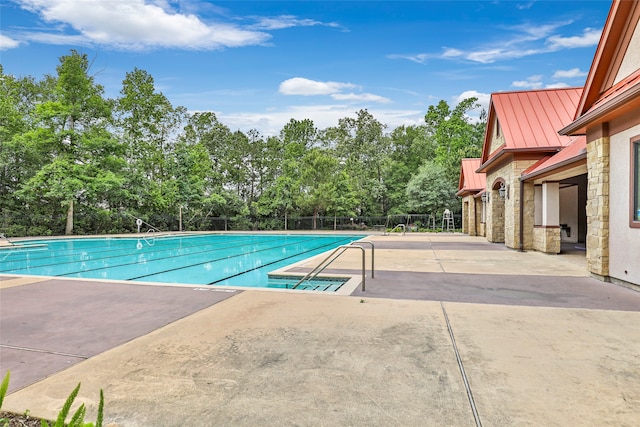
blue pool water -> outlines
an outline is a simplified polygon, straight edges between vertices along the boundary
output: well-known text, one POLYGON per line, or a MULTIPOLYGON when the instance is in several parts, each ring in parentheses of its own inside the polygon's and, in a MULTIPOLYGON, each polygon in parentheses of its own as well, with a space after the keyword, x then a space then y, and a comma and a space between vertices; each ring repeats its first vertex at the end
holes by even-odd
MULTIPOLYGON (((270 282, 268 276, 269 272, 362 238, 355 235, 244 235, 214 234, 210 235, 176 236, 137 238, 101 238, 59 239, 30 241, 31 248, 4 250, 0 252, 0 273, 82 278, 204 285, 259 287, 290 287, 292 280, 275 279, 270 282)), ((339 286, 331 285, 326 290, 336 290, 339 286)))

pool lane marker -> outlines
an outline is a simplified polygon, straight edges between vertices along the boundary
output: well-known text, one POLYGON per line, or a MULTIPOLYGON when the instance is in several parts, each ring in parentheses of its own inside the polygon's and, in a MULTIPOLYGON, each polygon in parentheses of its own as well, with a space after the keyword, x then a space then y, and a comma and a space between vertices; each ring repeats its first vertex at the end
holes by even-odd
POLYGON ((454 351, 461 374, 465 388, 466 388, 467 395, 472 411, 474 417, 475 423, 477 427, 482 427, 482 425, 475 403, 473 396, 465 371, 458 349, 453 332, 447 313, 444 306, 443 302, 441 300, 441 306, 444 316, 447 327, 452 343, 454 351))

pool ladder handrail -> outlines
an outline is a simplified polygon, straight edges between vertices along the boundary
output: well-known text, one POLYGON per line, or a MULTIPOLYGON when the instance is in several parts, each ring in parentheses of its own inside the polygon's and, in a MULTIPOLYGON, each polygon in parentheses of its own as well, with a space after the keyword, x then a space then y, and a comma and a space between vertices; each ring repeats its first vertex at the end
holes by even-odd
POLYGON ((371 277, 374 278, 374 244, 369 241, 356 241, 346 245, 341 245, 336 248, 313 269, 308 273, 291 288, 295 289, 303 283, 303 282, 312 280, 318 276, 323 271, 341 255, 348 249, 357 248, 362 251, 362 280, 361 288, 364 293, 365 289, 365 249, 357 244, 362 243, 370 244, 372 249, 371 266, 371 277))
POLYGON ((406 225, 404 224, 397 224, 395 227, 388 232, 384 232, 386 233, 383 235, 388 235, 394 232, 396 229, 401 228, 402 228, 402 232, 404 236, 406 233, 406 225))

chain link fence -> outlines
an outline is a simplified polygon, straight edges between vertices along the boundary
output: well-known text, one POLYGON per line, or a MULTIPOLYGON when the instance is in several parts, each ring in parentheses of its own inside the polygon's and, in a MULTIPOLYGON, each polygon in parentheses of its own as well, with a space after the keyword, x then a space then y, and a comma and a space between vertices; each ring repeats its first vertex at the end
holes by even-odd
MULTIPOLYGON (((204 217, 180 218, 173 215, 152 215, 148 216, 108 212, 102 212, 94 214, 86 215, 77 214, 74 218, 73 234, 80 235, 121 234, 145 232, 151 229, 164 232, 177 231, 251 231, 271 230, 276 231, 388 231, 396 228, 398 232, 403 228, 408 232, 443 231, 461 231, 461 214, 453 215, 454 230, 448 230, 442 216, 430 215, 396 215, 380 217, 369 216, 355 217, 306 216, 302 217, 255 218, 249 217, 204 217), (396 227, 402 223, 403 227, 396 227)), ((0 219, 0 233, 8 237, 47 236, 64 235, 67 217, 63 215, 37 215, 25 216, 3 215, 0 219)))

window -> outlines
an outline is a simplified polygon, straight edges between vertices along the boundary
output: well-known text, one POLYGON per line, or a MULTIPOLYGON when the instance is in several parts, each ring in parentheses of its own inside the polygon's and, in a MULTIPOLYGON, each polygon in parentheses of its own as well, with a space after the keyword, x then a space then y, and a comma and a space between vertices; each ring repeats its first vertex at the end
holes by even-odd
POLYGON ((631 219, 630 223, 632 227, 640 227, 640 135, 631 139, 631 184, 630 188, 631 194, 630 200, 632 209, 631 210, 631 219))

